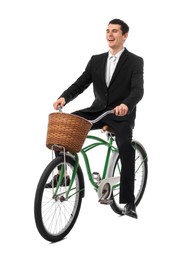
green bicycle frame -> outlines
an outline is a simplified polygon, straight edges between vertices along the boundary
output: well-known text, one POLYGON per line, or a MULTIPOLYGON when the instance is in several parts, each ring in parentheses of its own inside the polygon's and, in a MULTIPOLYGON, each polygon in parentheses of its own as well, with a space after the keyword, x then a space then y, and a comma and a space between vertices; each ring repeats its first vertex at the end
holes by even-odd
MULTIPOLYGON (((102 145, 107 147, 107 152, 104 165, 103 172, 101 178, 101 179, 105 179, 106 176, 109 163, 111 152, 118 152, 118 150, 117 148, 113 146, 113 141, 114 141, 112 137, 109 137, 109 141, 106 141, 101 138, 95 136, 89 135, 86 138, 95 141, 89 145, 85 146, 80 152, 82 154, 86 168, 88 177, 90 182, 96 190, 97 191, 98 190, 98 186, 96 182, 94 182, 89 161, 87 154, 87 152, 97 147, 102 145)), ((77 153, 75 154, 74 155, 75 163, 71 180, 67 191, 66 192, 66 197, 69 198, 69 194, 72 188, 72 185, 74 181, 77 171, 79 164, 79 157, 77 153)), ((53 197, 55 197, 59 194, 57 194, 58 190, 63 178, 64 178, 65 165, 63 163, 63 166, 60 171, 60 174, 57 186, 55 191, 53 197)), ((74 194, 70 195, 73 196, 73 195, 74 194)))
MULTIPOLYGON (((80 151, 83 157, 85 164, 87 172, 88 177, 90 182, 97 192, 98 188, 98 186, 96 182, 94 182, 89 161, 87 154, 87 152, 97 147, 102 145, 107 147, 107 152, 105 160, 103 172, 101 177, 102 181, 106 176, 109 163, 111 152, 118 152, 118 149, 115 147, 113 145, 114 140, 112 136, 108 137, 109 139, 109 141, 105 141, 105 140, 96 136, 90 135, 89 134, 86 138, 86 139, 90 139, 94 141, 94 142, 89 145, 86 146, 80 151)), ((74 154, 75 163, 71 180, 70 179, 70 184, 67 191, 66 192, 66 196, 67 200, 69 198, 69 194, 72 188, 72 185, 74 181, 77 171, 79 164, 79 157, 77 153, 74 154)), ((64 178, 65 167, 64 163, 62 168, 61 166, 60 174, 57 186, 55 191, 53 197, 55 197, 59 194, 57 194, 58 190, 63 178, 64 178)), ((72 195, 70 197, 74 195, 72 193, 72 195)))
POLYGON ((109 163, 110 157, 112 151, 119 151, 113 145, 113 139, 114 138, 110 137, 108 142, 98 137, 90 135, 89 136, 88 134, 87 139, 90 139, 96 141, 85 147, 81 150, 81 153, 84 159, 85 164, 87 171, 88 177, 90 182, 97 191, 98 187, 98 186, 94 181, 91 170, 89 160, 87 154, 88 151, 102 145, 107 147, 107 152, 104 165, 103 172, 101 178, 101 179, 105 179, 109 163))
MULTIPOLYGON (((86 168, 87 174, 90 182, 97 192, 98 190, 98 185, 94 180, 93 175, 91 171, 90 163, 87 154, 87 152, 99 146, 105 146, 107 147, 107 151, 106 155, 105 160, 103 171, 101 178, 102 181, 104 179, 108 176, 106 176, 108 168, 111 155, 111 152, 117 152, 118 154, 118 149, 113 145, 114 139, 110 136, 108 141, 103 140, 103 139, 96 136, 88 135, 86 138, 94 141, 89 145, 85 146, 80 152, 82 154, 86 168)), ((80 190, 75 192, 74 194, 70 195, 69 194, 72 189, 72 187, 79 165, 79 157, 77 153, 71 155, 74 156, 75 165, 74 163, 73 173, 71 178, 69 187, 68 188, 66 192, 62 192, 66 194, 67 199, 72 196, 76 193, 82 191, 80 190)), ((61 194, 57 194, 58 190, 63 178, 64 178, 65 166, 67 166, 63 164, 63 167, 61 167, 59 180, 55 191, 53 197, 60 195, 61 194)), ((147 155, 135 171, 137 172, 141 166, 147 158, 147 155)), ((120 184, 114 184, 113 189, 117 188, 120 184)), ((132 148, 136 149, 135 146, 135 140, 132 148)), ((118 170, 121 171, 121 169, 118 170)))

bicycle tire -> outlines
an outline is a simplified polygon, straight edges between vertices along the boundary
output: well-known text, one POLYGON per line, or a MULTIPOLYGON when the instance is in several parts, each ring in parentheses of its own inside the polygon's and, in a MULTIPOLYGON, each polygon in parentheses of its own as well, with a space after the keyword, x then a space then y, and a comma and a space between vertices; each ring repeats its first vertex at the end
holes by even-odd
MULTIPOLYGON (((137 207, 142 198, 146 187, 148 175, 148 165, 147 154, 144 148, 139 142, 135 141, 133 141, 133 146, 135 150, 135 197, 135 204, 137 207), (140 174, 141 171, 141 175, 138 174, 140 174), (140 182, 139 184, 137 183, 140 182)), ((120 215, 124 215, 123 213, 123 209, 122 204, 119 204, 119 192, 113 191, 112 190, 111 197, 113 201, 113 202, 110 206, 114 212, 120 215)), ((113 170, 114 168, 112 176, 115 176, 116 174, 116 167, 120 161, 119 155, 118 155, 113 163, 114 165, 113 170)))
MULTIPOLYGON (((65 187, 60 185, 59 189, 60 197, 61 198, 57 197, 57 199, 53 198, 52 195, 53 188, 49 189, 45 187, 45 183, 52 178, 52 172, 57 171, 64 162, 63 156, 59 156, 51 161, 45 169, 41 176, 36 190, 34 204, 34 215, 36 226, 41 236, 45 239, 52 242, 56 242, 61 240, 70 232, 74 225, 76 221, 81 207, 82 199, 84 196, 84 182, 82 170, 81 171, 80 165, 77 170, 72 188, 72 190, 74 189, 75 194, 69 199, 61 199, 65 193, 64 189, 66 189, 65 187)), ((67 155, 66 158, 66 165, 68 169, 70 176, 73 169, 75 161, 72 157, 67 155)))

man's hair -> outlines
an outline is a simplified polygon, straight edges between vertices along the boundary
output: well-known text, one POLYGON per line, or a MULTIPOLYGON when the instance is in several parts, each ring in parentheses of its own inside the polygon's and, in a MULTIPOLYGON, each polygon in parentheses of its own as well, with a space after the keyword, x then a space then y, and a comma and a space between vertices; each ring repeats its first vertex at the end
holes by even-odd
POLYGON ((109 24, 116 24, 120 25, 123 36, 124 34, 129 32, 129 26, 123 21, 119 19, 114 19, 110 21, 109 24))

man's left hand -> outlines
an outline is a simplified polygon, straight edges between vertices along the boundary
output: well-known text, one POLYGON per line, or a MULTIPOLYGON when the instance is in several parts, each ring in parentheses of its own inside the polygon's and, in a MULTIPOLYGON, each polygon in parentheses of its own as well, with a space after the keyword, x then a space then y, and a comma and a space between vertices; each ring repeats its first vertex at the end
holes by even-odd
POLYGON ((117 106, 114 108, 114 112, 116 116, 125 116, 128 112, 128 107, 124 104, 120 104, 122 105, 117 106))

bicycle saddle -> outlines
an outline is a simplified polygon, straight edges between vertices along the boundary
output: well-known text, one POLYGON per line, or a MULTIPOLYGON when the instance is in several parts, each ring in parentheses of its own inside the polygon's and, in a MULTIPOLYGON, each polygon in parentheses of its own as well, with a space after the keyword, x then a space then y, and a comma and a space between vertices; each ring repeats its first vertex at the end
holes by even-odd
POLYGON ((114 134, 113 130, 107 125, 105 125, 102 127, 102 131, 105 132, 107 131, 108 132, 112 134, 114 134))

